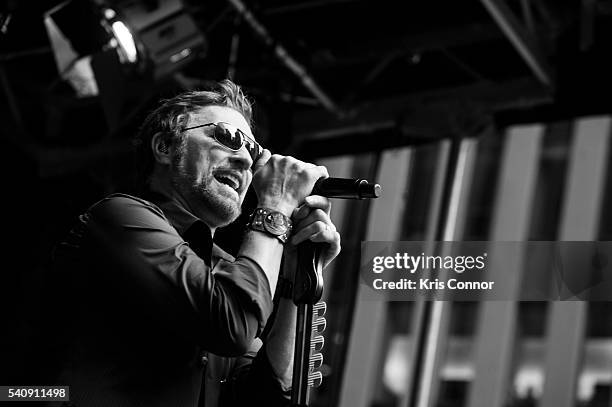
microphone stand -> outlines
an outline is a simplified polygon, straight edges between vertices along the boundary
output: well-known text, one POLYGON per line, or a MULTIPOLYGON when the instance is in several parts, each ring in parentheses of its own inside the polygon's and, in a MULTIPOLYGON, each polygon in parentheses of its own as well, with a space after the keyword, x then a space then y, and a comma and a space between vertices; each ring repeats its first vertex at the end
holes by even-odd
POLYGON ((310 362, 311 350, 315 348, 311 343, 313 329, 312 325, 315 306, 324 311, 325 303, 316 304, 321 297, 323 290, 323 285, 321 253, 321 245, 306 241, 298 245, 298 268, 294 278, 293 301, 298 307, 297 312, 296 335, 294 353, 294 359, 291 396, 291 407, 308 407, 308 385, 318 385, 322 379, 322 372, 314 372, 310 362))
MULTIPOLYGON (((314 370, 322 364, 322 354, 310 354, 321 350, 323 345, 323 336, 312 337, 313 330, 320 334, 325 328, 326 321, 323 317, 326 310, 326 303, 319 301, 323 292, 322 262, 321 255, 322 245, 308 241, 298 244, 298 263, 293 284, 293 301, 297 307, 296 337, 295 341, 291 398, 291 407, 308 407, 308 386, 317 387, 322 383, 322 373, 314 370)), ((331 198, 354 199, 378 198, 382 192, 379 184, 371 184, 366 179, 334 178, 319 179, 313 189, 313 193, 331 198)))

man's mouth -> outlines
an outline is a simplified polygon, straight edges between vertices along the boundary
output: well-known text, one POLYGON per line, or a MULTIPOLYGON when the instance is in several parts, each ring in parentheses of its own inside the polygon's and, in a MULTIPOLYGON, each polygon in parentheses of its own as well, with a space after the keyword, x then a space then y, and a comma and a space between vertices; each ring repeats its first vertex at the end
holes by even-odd
POLYGON ((240 190, 242 177, 238 173, 234 171, 218 171, 214 173, 215 179, 220 183, 228 186, 232 189, 238 192, 240 190))

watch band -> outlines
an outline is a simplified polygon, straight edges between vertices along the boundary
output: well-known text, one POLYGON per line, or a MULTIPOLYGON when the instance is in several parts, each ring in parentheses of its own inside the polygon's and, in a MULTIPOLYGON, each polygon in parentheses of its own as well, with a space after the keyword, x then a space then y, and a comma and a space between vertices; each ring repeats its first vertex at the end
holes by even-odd
POLYGON ((253 230, 263 232, 280 240, 284 244, 288 239, 291 233, 292 227, 292 222, 290 218, 280 212, 272 210, 268 208, 259 207, 254 210, 250 217, 247 227, 253 230))

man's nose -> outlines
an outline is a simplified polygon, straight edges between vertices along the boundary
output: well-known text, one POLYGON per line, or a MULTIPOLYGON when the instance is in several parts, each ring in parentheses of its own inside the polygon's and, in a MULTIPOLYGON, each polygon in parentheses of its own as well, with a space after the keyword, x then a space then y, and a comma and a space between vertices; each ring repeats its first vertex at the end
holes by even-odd
POLYGON ((244 146, 238 151, 233 153, 230 157, 230 161, 240 169, 246 170, 250 168, 253 164, 253 160, 248 152, 244 146))

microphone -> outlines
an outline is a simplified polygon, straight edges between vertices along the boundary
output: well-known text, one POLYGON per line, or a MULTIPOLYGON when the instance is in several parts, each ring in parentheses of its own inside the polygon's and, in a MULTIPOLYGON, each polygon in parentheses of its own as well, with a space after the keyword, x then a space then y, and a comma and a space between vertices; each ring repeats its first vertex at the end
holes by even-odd
POLYGON ((376 183, 369 183, 367 180, 358 178, 336 178, 330 177, 328 178, 322 178, 317 181, 313 188, 312 194, 324 196, 330 198, 353 199, 359 199, 378 198, 381 193, 381 186, 376 183))

